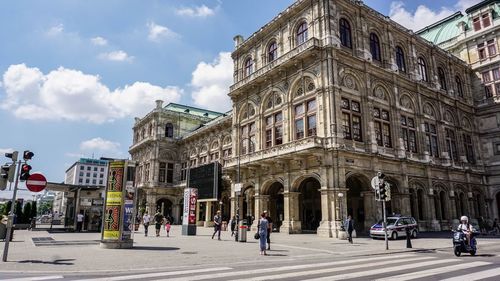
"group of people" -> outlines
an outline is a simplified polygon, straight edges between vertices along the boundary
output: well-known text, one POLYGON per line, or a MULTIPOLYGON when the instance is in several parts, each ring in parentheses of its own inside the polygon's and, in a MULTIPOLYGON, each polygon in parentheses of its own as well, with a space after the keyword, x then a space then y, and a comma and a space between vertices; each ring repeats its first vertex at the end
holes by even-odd
POLYGON ((151 218, 151 217, 147 211, 143 214, 142 221, 145 231, 145 236, 148 236, 148 230, 149 226, 153 221, 154 225, 155 223, 156 237, 160 236, 161 229, 163 225, 164 227, 168 238, 170 233, 171 225, 171 219, 168 217, 164 217, 158 210, 155 214, 153 218, 151 218))

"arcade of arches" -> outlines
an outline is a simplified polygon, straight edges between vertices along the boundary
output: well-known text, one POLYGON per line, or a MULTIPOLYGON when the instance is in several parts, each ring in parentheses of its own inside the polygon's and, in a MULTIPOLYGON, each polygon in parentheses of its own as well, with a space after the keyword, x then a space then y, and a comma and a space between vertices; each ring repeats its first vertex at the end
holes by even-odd
MULTIPOLYGON (((280 179, 266 181, 260 189, 256 182, 246 186, 239 197, 240 216, 251 221, 252 229, 256 228, 256 219, 264 210, 268 210, 273 221, 274 231, 289 233, 316 233, 321 236, 332 237, 337 237, 341 221, 345 219, 348 214, 352 216, 356 223, 356 231, 358 235, 368 235, 369 229, 372 225, 382 218, 381 203, 375 201, 375 193, 370 184, 370 178, 367 174, 347 173, 345 179, 345 187, 336 189, 324 188, 324 181, 316 176, 302 177, 289 183, 280 179)), ((425 183, 419 179, 392 177, 386 178, 391 187, 391 201, 387 202, 386 209, 388 215, 394 215, 413 216, 418 222, 420 231, 433 231, 448 230, 458 224, 458 218, 463 215, 468 215, 474 223, 482 216, 486 217, 487 205, 485 195, 478 186, 467 187, 460 185, 455 185, 451 187, 441 182, 433 182, 432 187, 426 187, 425 183), (407 188, 403 187, 401 183, 406 183, 407 188)), ((236 204, 232 204, 231 215, 236 213, 236 204)), ((236 197, 231 197, 232 203, 236 203, 236 197)))

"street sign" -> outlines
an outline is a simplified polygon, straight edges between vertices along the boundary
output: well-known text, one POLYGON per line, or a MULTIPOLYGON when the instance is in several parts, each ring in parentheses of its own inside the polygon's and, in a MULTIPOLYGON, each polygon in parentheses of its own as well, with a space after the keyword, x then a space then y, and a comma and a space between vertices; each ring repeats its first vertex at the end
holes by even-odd
POLYGON ((374 176, 376 177, 373 177, 371 181, 371 185, 374 190, 378 190, 380 186, 380 180, 378 176, 374 176))
POLYGON ((40 173, 32 173, 26 182, 26 187, 32 192, 39 192, 43 190, 44 190, 47 185, 47 181, 45 177, 45 176, 40 173))

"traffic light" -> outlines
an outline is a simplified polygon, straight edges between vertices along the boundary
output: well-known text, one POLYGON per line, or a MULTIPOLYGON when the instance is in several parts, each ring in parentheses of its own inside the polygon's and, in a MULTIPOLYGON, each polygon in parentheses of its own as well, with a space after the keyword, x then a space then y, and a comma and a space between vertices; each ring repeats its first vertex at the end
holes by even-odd
POLYGON ((34 153, 28 150, 27 150, 23 152, 23 158, 26 162, 26 160, 31 160, 34 155, 34 153))
POLYGON ((381 186, 379 188, 379 197, 381 201, 385 201, 387 197, 387 189, 385 184, 381 184, 381 186))
POLYGON ((30 176, 30 172, 32 168, 31 166, 27 164, 23 164, 21 167, 20 176, 19 180, 22 181, 26 181, 30 176))
POLYGON ((5 153, 5 157, 10 158, 11 158, 13 162, 16 162, 18 159, 18 151, 15 151, 11 153, 5 153))
POLYGON ((15 169, 15 165, 13 164, 10 165, 6 164, 7 165, 3 165, 0 170, 0 190, 5 190, 8 182, 12 182, 14 178, 15 169))

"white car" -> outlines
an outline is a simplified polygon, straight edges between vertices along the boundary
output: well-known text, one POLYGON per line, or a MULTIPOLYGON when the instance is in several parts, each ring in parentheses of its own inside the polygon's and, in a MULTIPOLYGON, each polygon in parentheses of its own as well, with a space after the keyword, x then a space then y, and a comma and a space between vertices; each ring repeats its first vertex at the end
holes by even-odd
MULTIPOLYGON (((406 237, 407 229, 408 228, 410 232, 412 238, 417 238, 418 232, 418 226, 416 220, 412 217, 387 217, 387 229, 388 237, 394 240, 398 239, 400 237, 406 237)), ((370 228, 370 236, 373 238, 384 238, 385 235, 383 227, 383 220, 381 220, 370 228)))

